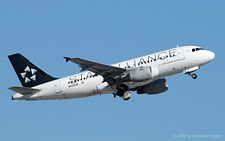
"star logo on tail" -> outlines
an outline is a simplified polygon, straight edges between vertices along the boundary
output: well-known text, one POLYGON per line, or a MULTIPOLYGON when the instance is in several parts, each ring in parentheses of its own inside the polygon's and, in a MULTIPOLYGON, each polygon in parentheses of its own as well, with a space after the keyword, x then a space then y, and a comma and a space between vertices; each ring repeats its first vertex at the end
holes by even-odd
POLYGON ((24 71, 25 72, 20 73, 22 77, 25 81, 25 83, 27 83, 31 81, 36 81, 36 74, 34 74, 38 71, 35 69, 31 68, 28 66, 27 66, 24 71))

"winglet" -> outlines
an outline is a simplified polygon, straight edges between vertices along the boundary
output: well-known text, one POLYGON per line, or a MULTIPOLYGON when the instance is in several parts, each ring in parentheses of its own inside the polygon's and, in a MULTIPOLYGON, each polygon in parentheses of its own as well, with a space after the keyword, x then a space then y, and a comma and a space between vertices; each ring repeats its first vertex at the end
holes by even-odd
POLYGON ((67 62, 72 58, 67 57, 63 57, 66 59, 66 63, 67 62))

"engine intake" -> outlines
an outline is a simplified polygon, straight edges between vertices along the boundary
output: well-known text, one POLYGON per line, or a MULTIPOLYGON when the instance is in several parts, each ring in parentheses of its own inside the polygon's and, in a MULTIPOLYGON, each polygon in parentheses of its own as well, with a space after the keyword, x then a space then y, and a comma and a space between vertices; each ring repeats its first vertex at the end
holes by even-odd
POLYGON ((144 94, 146 93, 150 95, 151 94, 158 94, 164 92, 168 90, 168 85, 165 78, 161 79, 159 79, 153 82, 148 84, 137 90, 137 93, 140 94, 144 94))

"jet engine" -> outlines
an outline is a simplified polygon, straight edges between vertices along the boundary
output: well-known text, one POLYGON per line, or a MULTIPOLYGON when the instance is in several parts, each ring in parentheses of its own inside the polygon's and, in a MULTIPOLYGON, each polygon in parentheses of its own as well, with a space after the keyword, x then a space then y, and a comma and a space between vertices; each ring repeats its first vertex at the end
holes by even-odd
POLYGON ((156 77, 159 75, 159 72, 157 68, 155 67, 139 67, 137 68, 136 68, 129 70, 128 74, 123 77, 122 80, 124 82, 130 82, 128 81, 136 82, 140 82, 155 78, 156 77))
POLYGON ((150 95, 153 94, 158 94, 164 92, 168 90, 168 85, 165 78, 161 79, 159 79, 142 87, 139 89, 137 91, 138 94, 144 94, 146 93, 150 95))

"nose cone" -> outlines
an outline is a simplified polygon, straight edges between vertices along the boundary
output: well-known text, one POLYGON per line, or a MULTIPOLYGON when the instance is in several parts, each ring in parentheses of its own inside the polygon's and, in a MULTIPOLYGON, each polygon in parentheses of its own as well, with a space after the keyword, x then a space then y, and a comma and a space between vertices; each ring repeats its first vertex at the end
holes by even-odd
POLYGON ((213 52, 209 51, 208 55, 209 57, 209 61, 211 61, 215 58, 215 54, 213 52))

